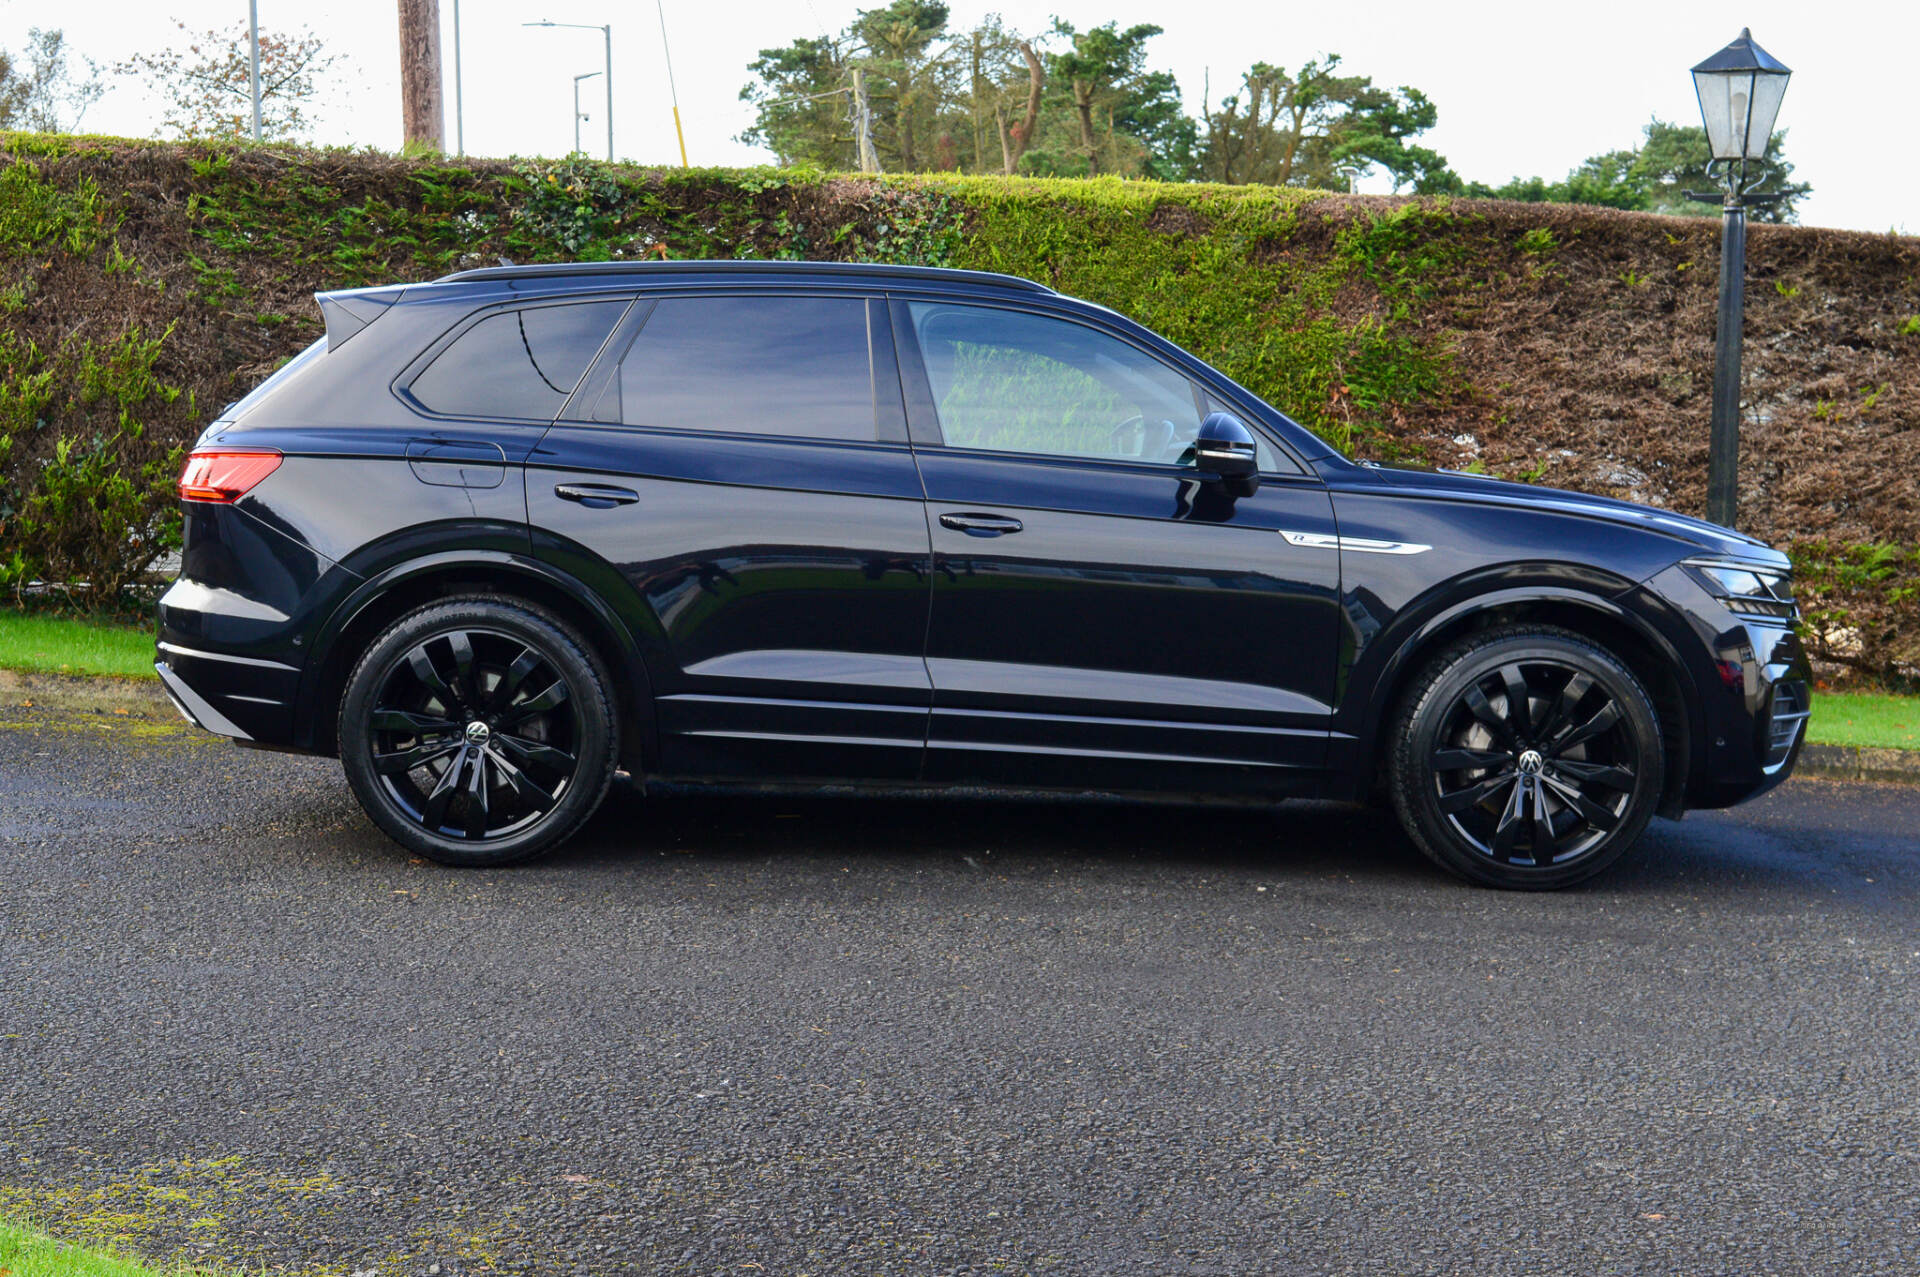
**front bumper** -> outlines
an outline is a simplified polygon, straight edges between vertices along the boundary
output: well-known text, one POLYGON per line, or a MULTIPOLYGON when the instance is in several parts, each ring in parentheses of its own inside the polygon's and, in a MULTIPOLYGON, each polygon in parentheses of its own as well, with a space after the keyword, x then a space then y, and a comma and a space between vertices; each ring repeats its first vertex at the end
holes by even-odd
POLYGON ((1689 762, 1682 806, 1689 808, 1722 808, 1744 802, 1769 791, 1790 777, 1804 742, 1811 705, 1811 669, 1805 650, 1789 619, 1740 614, 1702 587, 1693 574, 1677 564, 1653 577, 1643 587, 1667 620, 1662 623, 1693 686, 1695 713, 1689 715, 1689 762))

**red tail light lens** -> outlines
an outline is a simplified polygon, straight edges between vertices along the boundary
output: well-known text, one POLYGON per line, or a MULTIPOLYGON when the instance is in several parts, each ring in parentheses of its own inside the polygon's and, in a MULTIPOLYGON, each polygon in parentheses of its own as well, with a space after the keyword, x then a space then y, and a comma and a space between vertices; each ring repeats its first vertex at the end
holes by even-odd
POLYGON ((282 455, 274 450, 195 450, 189 454, 179 480, 179 494, 182 500, 222 503, 234 502, 281 465, 282 455))

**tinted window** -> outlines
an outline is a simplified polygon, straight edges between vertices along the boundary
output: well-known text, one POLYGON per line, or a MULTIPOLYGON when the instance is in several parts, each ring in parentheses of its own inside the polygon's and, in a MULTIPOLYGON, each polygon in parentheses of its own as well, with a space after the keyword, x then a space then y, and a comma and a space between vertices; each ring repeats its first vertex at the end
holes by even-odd
POLYGON ((552 420, 627 306, 626 302, 598 302, 526 308, 492 314, 466 330, 409 385, 410 393, 432 411, 453 415, 552 420))
POLYGON ((853 440, 877 438, 865 300, 790 297, 666 299, 658 303, 620 367, 621 420, 632 425, 853 440))
POLYGON ((1198 431, 1202 413, 1191 383, 1182 375, 1127 343, 1077 323, 1007 310, 962 305, 912 303, 911 312, 945 442, 951 446, 1170 463, 1180 462, 1198 431))

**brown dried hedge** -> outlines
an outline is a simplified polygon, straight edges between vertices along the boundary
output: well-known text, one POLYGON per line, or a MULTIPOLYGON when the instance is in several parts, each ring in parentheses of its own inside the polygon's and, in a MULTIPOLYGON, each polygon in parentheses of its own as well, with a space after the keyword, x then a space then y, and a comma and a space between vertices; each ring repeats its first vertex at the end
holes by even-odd
MULTIPOLYGON (((594 164, 399 159, 382 154, 0 134, 0 585, 83 580, 111 595, 145 574, 176 536, 170 491, 180 452, 217 411, 320 332, 314 290, 426 278, 499 259, 744 256, 926 262, 1022 273, 1130 314, 1194 350, 1330 439, 1364 453, 1469 468, 1698 512, 1703 508, 1719 225, 1601 209, 1128 182, 852 177, 801 172, 630 169, 594 164)), ((1740 526, 1793 551, 1816 652, 1864 674, 1892 679, 1920 668, 1920 241, 1888 235, 1758 225, 1750 231, 1740 526)))

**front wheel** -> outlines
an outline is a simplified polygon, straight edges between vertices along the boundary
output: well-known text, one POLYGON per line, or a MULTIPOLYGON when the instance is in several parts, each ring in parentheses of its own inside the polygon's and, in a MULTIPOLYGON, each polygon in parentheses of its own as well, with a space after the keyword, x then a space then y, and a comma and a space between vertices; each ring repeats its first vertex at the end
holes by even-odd
POLYGON ((400 618, 372 644, 349 676, 338 723, 339 751, 349 784, 369 817, 397 842, 428 859, 461 866, 501 865, 530 858, 559 844, 591 816, 607 790, 615 766, 617 723, 599 663, 583 640, 554 616, 517 601, 482 597, 441 602, 400 618))
POLYGON ((1405 699, 1390 743, 1389 780, 1396 812, 1416 845, 1442 868, 1471 881, 1511 889, 1550 889, 1571 885, 1601 872, 1629 850, 1652 816, 1663 784, 1664 759, 1658 719, 1647 693, 1629 669, 1608 651, 1569 631, 1543 626, 1487 631, 1448 648, 1428 665, 1405 699))

